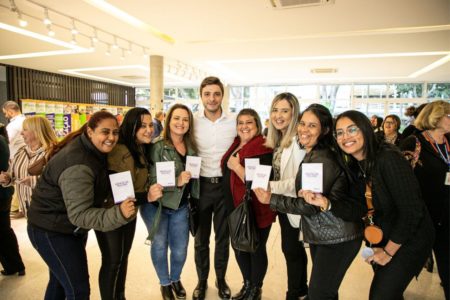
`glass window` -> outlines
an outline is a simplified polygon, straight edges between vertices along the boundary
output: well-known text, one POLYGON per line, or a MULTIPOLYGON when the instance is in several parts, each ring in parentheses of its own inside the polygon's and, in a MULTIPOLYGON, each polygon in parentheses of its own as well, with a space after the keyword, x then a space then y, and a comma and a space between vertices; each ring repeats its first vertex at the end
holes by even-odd
POLYGON ((427 83, 428 98, 431 99, 450 99, 450 83, 429 83, 428 85, 427 83))
POLYGON ((369 98, 384 98, 386 97, 387 89, 387 85, 385 84, 383 85, 369 85, 369 92, 368 94, 369 98))
POLYGON ((404 83, 406 84, 391 84, 389 85, 388 96, 390 98, 421 98, 422 96, 422 92, 423 86, 424 85, 420 84, 404 83))

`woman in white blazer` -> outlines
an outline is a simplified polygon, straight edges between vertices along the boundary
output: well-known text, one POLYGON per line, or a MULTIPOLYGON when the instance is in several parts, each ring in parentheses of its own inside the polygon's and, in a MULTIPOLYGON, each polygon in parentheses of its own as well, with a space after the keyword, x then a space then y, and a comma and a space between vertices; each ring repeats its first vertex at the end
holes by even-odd
MULTIPOLYGON (((299 103, 296 97, 290 93, 281 93, 274 98, 271 105, 269 127, 265 145, 274 149, 273 158, 274 181, 270 181, 270 187, 271 193, 283 195, 292 197, 296 197, 295 182, 295 178, 300 164, 305 154, 304 150, 300 149, 297 139, 297 128, 299 112, 299 103)), ((308 294, 307 279, 307 258, 303 243, 299 241, 299 228, 300 216, 282 213, 278 213, 281 230, 282 250, 285 256, 287 268, 288 288, 286 295, 286 300, 295 300, 302 299, 308 294)))

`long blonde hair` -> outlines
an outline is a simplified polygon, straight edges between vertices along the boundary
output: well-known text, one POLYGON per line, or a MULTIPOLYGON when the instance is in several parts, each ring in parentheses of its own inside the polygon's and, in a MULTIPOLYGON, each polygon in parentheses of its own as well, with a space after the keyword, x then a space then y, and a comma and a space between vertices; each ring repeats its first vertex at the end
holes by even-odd
POLYGON ((23 128, 33 132, 43 148, 47 151, 57 143, 57 139, 55 134, 49 122, 46 118, 39 116, 32 116, 26 118, 23 123, 23 128))
POLYGON ((270 109, 270 116, 272 113, 272 111, 276 103, 285 99, 289 104, 292 110, 292 116, 291 121, 286 131, 286 134, 283 136, 282 132, 274 127, 271 119, 268 127, 268 132, 265 144, 265 146, 273 149, 277 147, 286 148, 290 146, 292 142, 292 139, 297 133, 298 118, 300 110, 298 100, 294 94, 286 92, 277 95, 273 100, 270 109))

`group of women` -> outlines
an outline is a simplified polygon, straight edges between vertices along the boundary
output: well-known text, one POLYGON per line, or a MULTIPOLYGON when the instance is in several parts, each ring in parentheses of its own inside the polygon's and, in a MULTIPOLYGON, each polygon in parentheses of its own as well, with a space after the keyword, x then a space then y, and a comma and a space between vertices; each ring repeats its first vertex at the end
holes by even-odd
MULTIPOLYGON (((282 250, 286 260, 288 283, 286 299, 337 299, 339 287, 347 270, 360 249, 368 210, 368 190, 372 201, 371 219, 382 231, 382 241, 367 245, 372 251, 365 258, 375 271, 368 299, 400 299, 411 279, 418 275, 433 247, 446 296, 448 300, 448 246, 449 165, 450 104, 442 100, 429 104, 418 117, 415 124, 419 131, 414 134, 422 145, 414 171, 397 147, 376 136, 367 117, 358 111, 346 111, 334 121, 327 107, 314 103, 300 114, 298 100, 290 92, 276 95, 272 103, 267 138, 262 137, 262 125, 258 115, 253 109, 242 109, 236 119, 237 137, 222 159, 223 181, 230 211, 241 203, 246 193, 250 193, 260 244, 254 253, 235 250, 236 260, 241 271, 244 285, 231 299, 261 299, 263 283, 268 263, 266 243, 277 214, 281 225, 282 250), (258 157, 260 164, 271 165, 274 169, 268 189, 251 190, 245 172, 245 160, 258 157), (323 192, 317 193, 302 187, 302 170, 308 163, 320 163, 323 167, 323 192), (307 256, 303 243, 309 243, 312 262, 312 272, 307 283, 307 256)), ((186 260, 189 237, 189 207, 191 200, 199 198, 199 182, 185 168, 187 156, 196 155, 196 146, 193 136, 193 117, 189 107, 177 103, 168 110, 163 135, 152 145, 153 124, 149 110, 134 107, 127 113, 120 126, 113 115, 105 111, 96 112, 84 126, 55 145, 53 138, 46 140, 33 133, 28 138, 24 124, 24 135, 28 153, 34 153, 41 149, 49 160, 39 180, 22 175, 12 167, 0 177, 4 186, 22 178, 35 187, 31 199, 26 202, 28 210, 28 232, 31 242, 48 266, 50 276, 45 299, 88 299, 90 292, 87 258, 85 248, 88 230, 94 229, 102 255, 99 284, 102 299, 124 299, 128 257, 133 241, 138 207, 149 233, 150 255, 159 280, 163 299, 186 299, 186 292, 181 282, 181 273, 186 260), (130 170, 136 198, 113 199, 108 174, 130 170), (156 162, 174 161, 177 186, 168 188, 157 183, 156 162), (116 205, 114 200, 123 201, 116 205)), ((22 264, 4 272, 13 273, 25 271, 22 264)), ((387 131, 385 137, 394 139, 387 131)))

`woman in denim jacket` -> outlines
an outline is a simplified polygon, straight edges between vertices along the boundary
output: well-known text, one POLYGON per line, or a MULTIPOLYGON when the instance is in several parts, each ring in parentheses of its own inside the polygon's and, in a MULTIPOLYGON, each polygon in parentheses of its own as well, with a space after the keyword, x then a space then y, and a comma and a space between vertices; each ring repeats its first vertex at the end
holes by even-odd
POLYGON ((156 202, 143 205, 140 210, 143 219, 148 229, 151 242, 151 257, 160 282, 163 299, 174 299, 174 294, 179 299, 186 298, 186 292, 180 280, 181 272, 186 260, 189 237, 189 222, 188 201, 189 197, 199 198, 199 179, 191 179, 191 172, 185 171, 186 157, 195 155, 196 149, 192 134, 193 130, 193 117, 189 108, 181 104, 176 104, 169 110, 165 123, 165 129, 161 139, 154 144, 149 158, 153 164, 150 168, 150 184, 156 183, 156 162, 174 161, 175 165, 176 187, 164 187, 163 196, 156 202), (168 252, 169 246, 171 251, 169 269, 168 252))

